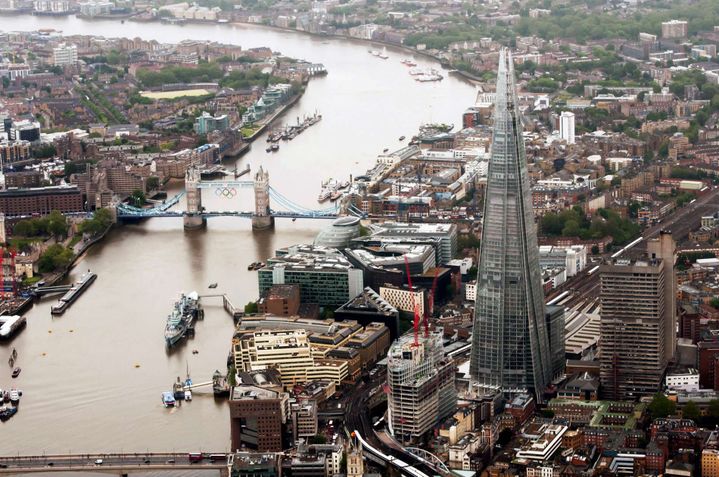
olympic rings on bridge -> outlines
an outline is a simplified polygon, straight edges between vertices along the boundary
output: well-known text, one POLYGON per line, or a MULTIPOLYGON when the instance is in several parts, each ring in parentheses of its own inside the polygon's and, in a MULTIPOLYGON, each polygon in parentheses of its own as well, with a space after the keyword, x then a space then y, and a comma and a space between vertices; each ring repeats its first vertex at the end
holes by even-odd
POLYGON ((233 187, 222 187, 214 189, 215 194, 217 197, 234 198, 237 194, 237 190, 233 187))

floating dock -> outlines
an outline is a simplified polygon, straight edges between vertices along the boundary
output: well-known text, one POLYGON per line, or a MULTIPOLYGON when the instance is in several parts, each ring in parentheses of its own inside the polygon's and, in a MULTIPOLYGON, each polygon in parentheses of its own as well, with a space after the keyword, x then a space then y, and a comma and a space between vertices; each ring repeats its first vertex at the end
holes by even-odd
POLYGON ((88 272, 60 298, 57 304, 51 307, 51 314, 56 315, 62 315, 70 305, 94 282, 97 277, 95 273, 88 271, 88 272))

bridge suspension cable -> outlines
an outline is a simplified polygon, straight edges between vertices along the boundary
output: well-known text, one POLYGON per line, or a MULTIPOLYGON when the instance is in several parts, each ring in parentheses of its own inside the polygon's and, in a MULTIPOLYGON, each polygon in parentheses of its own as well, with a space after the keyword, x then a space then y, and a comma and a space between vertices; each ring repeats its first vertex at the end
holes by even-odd
POLYGON ((302 214, 319 215, 337 215, 338 211, 338 207, 335 205, 327 208, 315 210, 299 205, 283 195, 275 189, 270 186, 270 197, 280 205, 287 208, 289 211, 302 214))

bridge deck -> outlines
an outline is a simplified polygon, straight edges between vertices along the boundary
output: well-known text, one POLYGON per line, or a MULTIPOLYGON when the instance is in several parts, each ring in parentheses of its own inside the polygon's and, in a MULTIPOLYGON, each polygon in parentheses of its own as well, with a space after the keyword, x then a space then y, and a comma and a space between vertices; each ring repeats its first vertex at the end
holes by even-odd
POLYGON ((222 476, 227 475, 228 465, 225 451, 217 453, 203 453, 207 455, 214 455, 223 456, 221 460, 211 460, 207 458, 197 462, 190 462, 188 453, 150 453, 118 454, 62 454, 38 456, 16 456, 0 457, 0 474, 34 473, 45 472, 69 472, 122 473, 141 471, 180 470, 218 470, 222 476))

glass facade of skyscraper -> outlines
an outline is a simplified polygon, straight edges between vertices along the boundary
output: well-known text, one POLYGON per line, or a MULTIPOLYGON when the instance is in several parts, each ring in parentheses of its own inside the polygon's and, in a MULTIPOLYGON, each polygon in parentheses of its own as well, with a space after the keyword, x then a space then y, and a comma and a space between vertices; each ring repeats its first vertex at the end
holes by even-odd
MULTIPOLYGON (((520 115, 518 111, 511 54, 503 50, 500 54, 495 105, 493 140, 485 198, 483 231, 476 290, 476 301, 470 369, 475 384, 484 389, 508 392, 531 390, 539 396, 562 365, 551 357, 555 354, 550 351, 550 336, 556 335, 549 327, 564 326, 564 319, 553 315, 550 320, 545 313, 544 296, 541 284, 536 229, 534 222, 520 115)), ((563 343, 551 344, 563 347, 563 343)))

